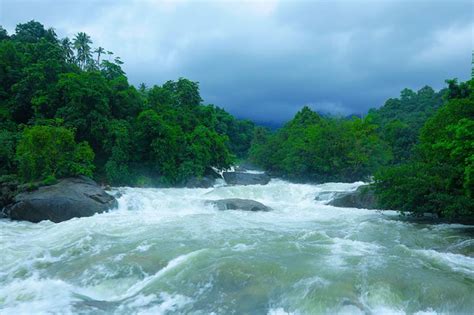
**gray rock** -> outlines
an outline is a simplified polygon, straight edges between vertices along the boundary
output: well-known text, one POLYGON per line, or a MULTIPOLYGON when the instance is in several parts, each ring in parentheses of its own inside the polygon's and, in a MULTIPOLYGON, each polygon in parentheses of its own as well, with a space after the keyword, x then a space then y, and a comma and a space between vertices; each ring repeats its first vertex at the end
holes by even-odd
POLYGON ((105 192, 95 181, 83 176, 78 177, 62 179, 57 184, 49 186, 43 186, 31 192, 24 192, 16 195, 12 204, 8 205, 5 209, 5 214, 13 220, 24 220, 32 222, 39 222, 43 220, 49 220, 53 222, 61 222, 76 217, 84 217, 107 211, 112 208, 117 207, 117 200, 113 197, 105 192))
POLYGON ((367 185, 359 186, 355 191, 341 194, 333 199, 327 204, 337 207, 364 208, 362 209, 377 209, 377 199, 373 190, 367 185))
POLYGON ((189 181, 188 179, 185 186, 188 188, 209 188, 214 186, 215 182, 215 178, 213 178, 209 176, 199 178, 197 177, 190 178, 189 181))
POLYGON ((0 218, 7 216, 3 213, 3 211, 4 207, 13 202, 15 195, 17 194, 19 183, 15 176, 1 176, 0 179, 0 218))
POLYGON ((348 194, 347 192, 335 191, 326 191, 319 193, 315 198, 316 201, 329 202, 334 199, 339 198, 348 194))
POLYGON ((226 183, 230 185, 257 185, 255 184, 266 185, 270 181, 270 177, 264 173, 259 174, 240 172, 223 172, 223 177, 226 183))
POLYGON ((207 201, 207 202, 216 206, 218 210, 234 210, 255 211, 269 211, 272 209, 259 202, 252 200, 246 199, 230 198, 232 199, 212 200, 207 201))

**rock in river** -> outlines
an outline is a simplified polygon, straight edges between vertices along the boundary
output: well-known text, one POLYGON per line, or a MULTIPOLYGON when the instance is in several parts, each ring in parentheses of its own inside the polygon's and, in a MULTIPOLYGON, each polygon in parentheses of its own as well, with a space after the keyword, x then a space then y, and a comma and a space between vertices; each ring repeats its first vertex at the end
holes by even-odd
POLYGON ((343 193, 336 197, 327 204, 337 207, 364 208, 362 209, 377 209, 377 200, 373 190, 367 185, 359 186, 355 191, 347 193, 343 193))
POLYGON ((92 216, 96 213, 104 212, 112 208, 117 207, 117 200, 113 197, 105 192, 96 182, 84 176, 62 179, 57 184, 49 186, 43 186, 34 191, 21 193, 15 196, 13 203, 7 206, 4 211, 7 216, 14 220, 24 220, 32 222, 39 222, 43 220, 50 220, 57 223, 76 217, 92 216))
POLYGON ((213 187, 215 183, 215 179, 209 176, 206 176, 202 177, 193 177, 186 181, 185 187, 190 188, 208 188, 213 187))
POLYGON ((226 183, 230 185, 257 185, 255 184, 266 185, 270 181, 270 177, 264 173, 259 173, 237 172, 223 172, 223 177, 226 183))
POLYGON ((268 211, 272 209, 259 202, 252 200, 246 199, 230 198, 232 199, 212 200, 206 201, 216 206, 220 210, 234 210, 255 211, 268 211))

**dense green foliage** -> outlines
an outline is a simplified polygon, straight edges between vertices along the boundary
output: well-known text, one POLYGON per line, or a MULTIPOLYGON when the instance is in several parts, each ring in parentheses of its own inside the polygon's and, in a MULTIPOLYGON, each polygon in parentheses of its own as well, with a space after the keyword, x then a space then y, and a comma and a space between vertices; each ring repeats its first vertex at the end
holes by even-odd
POLYGON ((219 107, 203 104, 198 83, 183 78, 147 88, 143 83, 137 88, 130 84, 121 66, 124 62, 102 47, 93 48, 91 39, 86 33, 79 33, 71 40, 58 38, 53 29, 46 29, 37 21, 19 24, 11 36, 0 26, 0 175, 17 173, 25 181, 52 180, 56 177, 84 174, 114 185, 180 185, 192 178, 205 176, 212 167, 227 168, 237 159, 247 159, 276 175, 299 181, 345 181, 364 180, 375 174, 375 189, 382 207, 417 213, 431 212, 447 218, 474 217, 474 104, 473 81, 459 83, 455 80, 448 81, 448 88, 436 92, 429 86, 416 91, 404 89, 399 98, 389 99, 381 108, 371 110, 365 118, 341 118, 322 116, 305 107, 280 129, 273 132, 245 120, 238 120, 219 107))
POLYGON ((416 92, 406 89, 402 91, 400 99, 389 99, 382 108, 371 110, 365 119, 339 119, 321 116, 305 107, 281 129, 273 133, 261 127, 255 129, 250 155, 252 161, 270 172, 290 179, 315 181, 320 182, 330 180, 346 181, 363 180, 375 174, 375 188, 380 207, 400 210, 414 214, 433 213, 443 218, 474 220, 474 81, 457 84, 457 80, 448 80, 448 88, 436 92, 428 86, 416 92))
POLYGON ((449 88, 447 94, 448 102, 438 110, 435 115, 426 122, 421 131, 419 143, 416 147, 414 156, 404 164, 383 169, 377 174, 375 186, 382 206, 408 212, 414 212, 420 214, 427 212, 438 214, 439 216, 453 219, 464 218, 474 218, 474 79, 466 83, 459 84, 455 81, 449 81, 449 88))
POLYGON ((378 109, 371 109, 366 119, 372 123, 378 126, 377 130, 380 136, 391 148, 393 155, 392 164, 398 164, 408 160, 411 156, 413 147, 417 142, 420 131, 427 119, 432 116, 443 103, 444 89, 436 93, 431 87, 425 86, 417 92, 407 89, 402 90, 400 94, 400 98, 391 99, 387 100, 383 106, 378 109))
POLYGON ((16 26, 15 34, 10 36, 1 28, 0 45, 0 174, 20 173, 24 180, 36 180, 52 175, 61 177, 79 173, 91 175, 92 169, 89 164, 75 164, 74 158, 87 158, 74 155, 86 152, 72 148, 76 140, 79 148, 91 147, 94 153, 95 179, 117 185, 183 184, 188 178, 204 176, 211 167, 227 168, 236 157, 245 157, 251 142, 254 126, 250 121, 239 121, 223 110, 212 105, 202 105, 198 83, 183 78, 147 88, 142 84, 139 89, 129 84, 121 66, 123 62, 102 47, 92 48, 92 40, 86 33, 78 33, 73 40, 57 38, 53 29, 45 29, 39 22, 33 21, 16 26), (35 141, 42 144, 45 149, 57 152, 45 163, 41 162, 47 157, 35 141), (55 126, 54 122, 59 119, 63 122, 62 126, 55 126), (58 143, 53 141, 55 136, 61 137, 58 143), (69 160, 70 165, 62 165, 69 160))
POLYGON ((50 176, 57 178, 80 175, 92 176, 94 167, 93 163, 94 155, 93 151, 87 143, 83 142, 76 144, 74 138, 74 132, 63 127, 53 126, 41 126, 37 125, 25 129, 19 142, 16 151, 16 157, 18 161, 18 169, 20 177, 26 181, 42 180, 50 176))
POLYGON ((261 129, 256 130, 250 157, 253 162, 276 174, 292 179, 316 181, 320 182, 329 180, 338 181, 351 181, 363 179, 372 174, 381 165, 387 162, 390 156, 385 144, 381 141, 376 132, 376 126, 358 118, 350 119, 340 119, 328 117, 323 117, 312 111, 308 107, 304 107, 292 120, 274 134, 269 134, 261 129))

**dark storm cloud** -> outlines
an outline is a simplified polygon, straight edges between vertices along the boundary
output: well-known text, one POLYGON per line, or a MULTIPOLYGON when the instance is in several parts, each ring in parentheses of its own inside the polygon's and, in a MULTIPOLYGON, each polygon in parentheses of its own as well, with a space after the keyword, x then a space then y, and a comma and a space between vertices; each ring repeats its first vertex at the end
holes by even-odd
POLYGON ((124 67, 132 83, 160 84, 165 81, 183 76, 200 82, 202 95, 206 102, 222 106, 238 116, 267 121, 279 121, 289 119, 302 105, 308 105, 317 110, 345 114, 366 112, 368 108, 381 106, 386 98, 398 96, 400 90, 406 87, 417 89, 427 84, 437 88, 442 87, 445 79, 457 77, 463 80, 469 78, 472 46, 473 9, 470 1, 214 1, 21 1, 0 0, 0 23, 12 32, 16 23, 35 19, 46 25, 55 27, 59 36, 72 36, 79 31, 84 31, 91 35, 95 43, 113 51, 125 61, 124 67))

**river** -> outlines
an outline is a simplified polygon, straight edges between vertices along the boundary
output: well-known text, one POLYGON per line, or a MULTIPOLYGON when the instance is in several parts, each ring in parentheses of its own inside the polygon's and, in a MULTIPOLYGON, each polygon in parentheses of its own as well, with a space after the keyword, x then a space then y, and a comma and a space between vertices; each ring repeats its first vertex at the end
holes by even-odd
POLYGON ((355 190, 361 183, 330 183, 319 185, 293 184, 275 179, 265 186, 218 186, 208 189, 166 189, 118 188, 113 191, 120 194, 119 209, 91 217, 79 218, 56 224, 46 221, 38 224, 0 220, 0 314, 70 313, 79 314, 388 314, 470 314, 474 311, 474 227, 453 224, 427 225, 397 221, 397 212, 336 208, 315 200, 316 195, 331 197, 327 192, 355 190), (272 208, 271 212, 218 211, 204 201, 224 198, 245 198, 257 200, 272 208))

